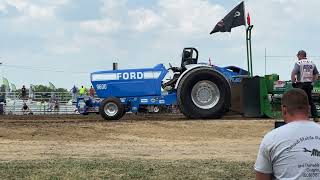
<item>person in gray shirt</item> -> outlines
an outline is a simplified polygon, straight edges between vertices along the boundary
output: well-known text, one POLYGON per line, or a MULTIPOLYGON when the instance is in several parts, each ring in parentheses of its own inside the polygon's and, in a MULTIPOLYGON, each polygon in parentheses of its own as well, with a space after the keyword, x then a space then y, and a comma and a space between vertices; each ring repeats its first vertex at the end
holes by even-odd
POLYGON ((318 116, 316 107, 313 102, 312 99, 313 81, 317 80, 319 72, 318 71, 316 66, 311 60, 307 59, 307 54, 304 50, 300 50, 297 55, 298 60, 295 64, 294 68, 291 74, 291 80, 293 84, 293 87, 300 88, 304 90, 307 93, 310 106, 311 106, 311 114, 315 121, 319 121, 317 119, 318 116))
POLYGON ((256 179, 259 180, 284 179, 288 180, 303 179, 320 179, 320 125, 314 122, 309 120, 308 116, 309 112, 309 104, 307 95, 302 89, 294 88, 283 94, 281 110, 283 118, 286 124, 278 128, 273 130, 265 135, 261 143, 254 168, 256 172, 256 179))

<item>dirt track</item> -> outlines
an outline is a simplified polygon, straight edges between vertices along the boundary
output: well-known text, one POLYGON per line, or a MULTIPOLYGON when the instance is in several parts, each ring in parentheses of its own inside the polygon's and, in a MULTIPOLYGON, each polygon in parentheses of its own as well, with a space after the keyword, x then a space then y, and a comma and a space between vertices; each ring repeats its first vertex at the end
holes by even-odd
POLYGON ((264 134, 273 128, 273 120, 242 120, 238 117, 229 117, 224 120, 187 120, 182 116, 170 116, 166 115, 148 116, 142 116, 128 115, 122 120, 118 122, 107 122, 102 120, 97 114, 93 116, 63 116, 59 117, 55 116, 8 116, 0 117, 0 161, 17 160, 54 159, 59 158, 122 158, 133 159, 137 158, 150 159, 166 159, 170 160, 189 159, 217 159, 235 161, 254 161, 260 141, 264 134))

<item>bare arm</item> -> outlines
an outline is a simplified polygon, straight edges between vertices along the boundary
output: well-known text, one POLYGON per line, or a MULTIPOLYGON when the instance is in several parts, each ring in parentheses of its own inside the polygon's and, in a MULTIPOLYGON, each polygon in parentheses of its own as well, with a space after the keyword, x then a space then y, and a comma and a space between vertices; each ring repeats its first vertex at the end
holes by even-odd
POLYGON ((272 180, 272 175, 270 174, 266 174, 258 172, 256 172, 256 180, 272 180))
POLYGON ((313 81, 319 80, 318 79, 318 74, 317 74, 313 76, 313 81))
POLYGON ((296 80, 296 76, 293 72, 291 75, 291 79, 292 83, 294 83, 298 80, 296 80))
POLYGON ((313 81, 319 80, 318 79, 319 73, 317 68, 315 65, 313 73, 313 81))
POLYGON ((269 143, 268 143, 270 140, 270 136, 267 134, 263 139, 260 145, 259 151, 257 155, 257 159, 255 165, 254 164, 254 169, 256 173, 256 180, 271 180, 273 176, 273 167, 270 152, 269 143))
POLYGON ((297 82, 297 80, 296 76, 300 70, 300 68, 298 64, 295 64, 291 74, 291 80, 293 83, 297 82))

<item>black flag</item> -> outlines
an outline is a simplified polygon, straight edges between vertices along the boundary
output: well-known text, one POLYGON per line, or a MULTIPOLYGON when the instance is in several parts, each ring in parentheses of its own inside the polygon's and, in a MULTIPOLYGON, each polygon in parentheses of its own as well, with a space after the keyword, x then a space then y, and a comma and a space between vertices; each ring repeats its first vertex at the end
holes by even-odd
POLYGON ((230 12, 219 22, 217 24, 211 32, 210 34, 216 33, 217 32, 231 32, 231 29, 238 26, 245 25, 245 17, 244 6, 244 2, 242 2, 237 6, 230 12))

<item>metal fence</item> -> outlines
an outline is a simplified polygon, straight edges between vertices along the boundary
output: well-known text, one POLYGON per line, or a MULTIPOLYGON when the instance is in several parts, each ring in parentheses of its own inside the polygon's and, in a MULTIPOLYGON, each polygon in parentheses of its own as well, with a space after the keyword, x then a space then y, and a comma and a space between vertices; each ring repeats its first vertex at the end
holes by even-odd
MULTIPOLYGON (((30 99, 34 101, 47 101, 47 102, 54 96, 60 102, 66 102, 70 101, 73 97, 71 93, 67 92, 43 92, 25 93, 27 94, 23 97, 22 98, 22 94, 18 92, 0 92, 1 96, 4 96, 6 100, 7 99, 15 99, 30 100, 30 99)), ((76 99, 76 97, 73 98, 76 99)))
POLYGON ((10 92, 0 92, 1 97, 0 101, 3 101, 3 114, 10 115, 14 115, 33 114, 37 115, 44 114, 77 114, 75 103, 76 95, 72 96, 72 93, 60 92, 36 92, 31 94, 27 93, 25 97, 22 97, 20 93, 10 92), (25 103, 29 109, 26 110, 22 109, 25 103))

